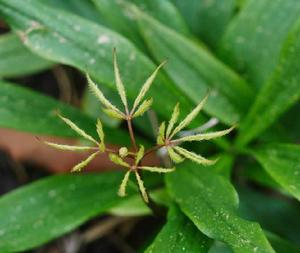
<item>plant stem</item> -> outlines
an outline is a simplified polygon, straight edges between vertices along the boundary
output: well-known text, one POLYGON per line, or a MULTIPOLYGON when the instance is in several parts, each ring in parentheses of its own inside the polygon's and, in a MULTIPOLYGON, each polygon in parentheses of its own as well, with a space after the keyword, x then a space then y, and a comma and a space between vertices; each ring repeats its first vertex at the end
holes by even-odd
POLYGON ((131 118, 128 118, 127 121, 128 130, 130 135, 130 137, 133 147, 136 153, 138 151, 135 138, 132 125, 131 118))

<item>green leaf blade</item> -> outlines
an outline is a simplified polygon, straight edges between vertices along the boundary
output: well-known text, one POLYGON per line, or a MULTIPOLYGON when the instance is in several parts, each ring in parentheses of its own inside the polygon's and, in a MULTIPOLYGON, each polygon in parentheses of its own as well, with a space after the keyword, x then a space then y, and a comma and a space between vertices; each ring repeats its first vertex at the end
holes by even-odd
POLYGON ((209 247, 211 243, 211 240, 197 230, 193 223, 184 216, 176 205, 171 205, 168 215, 168 221, 156 237, 154 241, 147 249, 144 253, 162 253, 160 252, 169 253, 176 253, 187 252, 191 253, 196 252, 201 253, 208 252, 209 247))
POLYGON ((259 162, 271 177, 292 195, 300 201, 300 146, 291 144, 272 144, 259 147, 254 150, 250 150, 250 152, 259 162))
POLYGON ((10 252, 23 251, 35 247, 74 229, 89 219, 111 208, 121 200, 117 195, 117 188, 121 179, 121 173, 105 173, 100 175, 80 175, 74 176, 70 175, 56 176, 41 180, 30 185, 23 187, 4 196, 0 200, 0 225, 1 229, 0 242, 0 252, 10 252))
POLYGON ((185 214, 191 219, 201 232, 214 239, 225 242, 231 246, 234 252, 241 253, 252 252, 274 252, 258 224, 244 220, 236 214, 238 202, 236 192, 230 183, 222 177, 215 174, 203 167, 199 166, 195 167, 195 165, 192 167, 186 165, 180 168, 175 172, 167 175, 167 185, 171 194, 185 214), (178 185, 185 185, 185 187, 178 187, 178 185))

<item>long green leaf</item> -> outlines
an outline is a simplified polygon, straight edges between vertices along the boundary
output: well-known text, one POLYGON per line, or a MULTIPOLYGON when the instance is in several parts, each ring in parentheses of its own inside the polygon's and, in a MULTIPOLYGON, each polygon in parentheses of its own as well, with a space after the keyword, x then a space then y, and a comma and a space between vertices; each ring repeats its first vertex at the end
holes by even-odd
POLYGON ((277 63, 282 45, 288 33, 297 19, 299 18, 300 12, 300 2, 297 0, 258 0, 248 0, 239 15, 230 24, 223 39, 221 46, 221 55, 224 60, 228 62, 238 70, 243 73, 250 82, 254 84, 257 89, 263 86, 267 78, 271 74, 277 63))
POLYGON ((204 0, 172 0, 184 17, 186 21, 192 32, 201 38, 205 42, 214 48, 217 45, 228 23, 234 12, 235 4, 235 0, 210 1, 204 0))
POLYGON ((13 77, 30 74, 44 70, 52 66, 53 63, 47 60, 45 60, 38 56, 30 52, 22 43, 19 37, 13 34, 9 33, 4 35, 0 36, 0 78, 13 77))
POLYGON ((245 112, 250 104, 253 93, 244 81, 237 75, 219 61, 205 49, 194 42, 163 25, 144 13, 139 11, 137 15, 138 21, 140 25, 140 30, 144 37, 146 42, 155 58, 159 61, 169 57, 169 62, 165 68, 166 71, 177 86, 181 90, 197 104, 208 92, 210 95, 207 104, 204 109, 211 115, 216 116, 225 123, 232 124, 238 121, 245 112))
POLYGON ((270 176, 286 190, 296 198, 300 200, 300 145, 284 144, 272 144, 264 146, 249 151, 261 164, 270 176))
POLYGON ((117 195, 117 189, 121 179, 121 174, 117 173, 104 173, 100 175, 93 174, 72 176, 70 175, 56 176, 41 180, 30 185, 23 187, 4 196, 0 200, 0 252, 12 252, 23 251, 27 249, 35 247, 72 230, 91 218, 107 210, 122 200, 117 195))
POLYGON ((170 1, 150 0, 143 0, 145 1, 135 0, 131 1, 127 0, 123 1, 111 0, 92 0, 97 8, 108 24, 108 26, 128 38, 132 41, 142 49, 146 50, 143 40, 138 31, 138 28, 136 22, 126 7, 126 3, 132 3, 136 4, 152 16, 153 16, 165 24, 178 31, 185 34, 189 34, 188 29, 183 19, 177 9, 173 5, 170 1))
MULTIPOLYGON (((14 30, 20 34, 24 41, 25 45, 38 54, 54 61, 73 66, 89 73, 94 79, 103 85, 111 88, 115 88, 114 81, 112 58, 112 50, 115 46, 118 52, 118 58, 121 67, 122 77, 129 99, 133 100, 142 85, 149 75, 155 69, 155 65, 147 57, 137 50, 135 46, 122 36, 108 29, 75 15, 45 5, 36 0, 26 0, 22 1, 14 0, 2 0, 0 3, 0 14, 14 30)), ((173 105, 179 100, 186 114, 192 107, 193 103, 177 89, 173 86, 169 79, 161 72, 158 76, 149 92, 149 96, 154 97, 162 97, 165 99, 155 99, 153 106, 157 112, 167 117, 172 110, 173 105)))
POLYGON ((237 141, 238 145, 245 145, 256 137, 265 130, 273 123, 288 109, 299 100, 300 96, 299 81, 300 83, 300 66, 298 63, 300 55, 300 18, 299 21, 295 26, 293 30, 290 34, 282 50, 279 63, 274 72, 264 87, 262 88, 257 97, 247 116, 240 126, 240 135, 237 141))
POLYGON ((153 243, 147 248, 146 253, 179 253, 183 252, 196 253, 208 252, 211 242, 211 240, 204 235, 199 231, 197 229, 191 221, 189 221, 176 205, 171 205, 168 215, 168 220, 162 229, 156 237, 153 243))
POLYGON ((269 231, 279 235, 299 245, 300 243, 299 232, 300 234, 300 220, 294 218, 300 216, 299 202, 295 201, 292 201, 289 199, 276 194, 270 194, 270 192, 263 192, 253 188, 249 187, 242 187, 238 187, 238 191, 240 199, 239 212, 241 215, 243 217, 250 220, 255 220, 259 222, 263 228, 269 231))
POLYGON ((186 164, 178 168, 176 172, 167 175, 167 185, 172 197, 174 198, 182 210, 193 222, 198 228, 202 232, 211 238, 222 241, 230 245, 234 251, 238 253, 269 252, 274 252, 260 227, 257 223, 247 221, 241 218, 237 215, 238 197, 232 185, 224 178, 210 171, 207 167, 186 164), (185 187, 177 187, 183 185, 185 187))
MULTIPOLYGON (((56 116, 58 112, 69 118, 97 139, 96 126, 96 120, 82 113, 78 110, 68 105, 48 97, 18 86, 17 85, 0 81, 0 127, 10 128, 18 130, 41 134, 68 137, 78 137, 78 135, 69 127, 56 116)), ((120 144, 120 142, 129 143, 129 137, 121 131, 107 128, 105 130, 108 141, 116 144, 120 144)))

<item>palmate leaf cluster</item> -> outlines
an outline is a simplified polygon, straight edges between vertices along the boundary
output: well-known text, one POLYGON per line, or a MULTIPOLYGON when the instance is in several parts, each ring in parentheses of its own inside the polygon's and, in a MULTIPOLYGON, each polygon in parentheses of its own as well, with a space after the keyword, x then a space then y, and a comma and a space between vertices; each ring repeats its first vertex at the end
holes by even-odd
POLYGON ((71 170, 80 172, 96 155, 105 153, 122 170, 98 174, 81 173, 52 176, 22 187, 0 198, 0 252, 18 252, 34 248, 75 229, 89 219, 102 214, 137 216, 153 214, 144 202, 159 206, 163 205, 168 211, 166 223, 150 243, 144 246, 146 252, 242 252, 300 252, 299 246, 300 152, 299 144, 300 50, 300 2, 296 0, 229 0, 215 1, 173 0, 119 1, 111 0, 67 1, 33 0, 0 0, 1 23, 8 25, 7 33, 0 36, 0 127, 15 129, 41 135, 81 138, 86 141, 75 146, 53 143, 47 144, 64 152, 86 152, 86 158, 71 170), (28 76, 52 69, 58 64, 70 66, 86 75, 88 84, 85 90, 81 110, 16 84, 28 76), (151 150, 152 144, 163 162, 147 167, 143 160, 151 150), (129 120, 134 131, 135 145, 125 126, 129 120), (113 48, 117 49, 118 62, 110 56, 113 48), (162 177, 149 172, 165 172, 162 177), (110 149, 113 143, 118 149, 110 149))

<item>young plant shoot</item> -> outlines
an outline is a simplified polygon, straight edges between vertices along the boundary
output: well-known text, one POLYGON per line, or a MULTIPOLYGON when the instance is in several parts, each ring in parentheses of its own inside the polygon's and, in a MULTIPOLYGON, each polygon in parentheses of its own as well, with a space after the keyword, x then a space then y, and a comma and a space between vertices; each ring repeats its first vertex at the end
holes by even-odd
POLYGON ((64 145, 48 142, 44 142, 48 145, 57 149, 71 151, 92 151, 92 154, 84 160, 71 169, 72 172, 79 172, 85 167, 100 153, 106 153, 112 162, 126 170, 126 172, 119 188, 118 194, 122 197, 126 196, 126 189, 130 175, 134 174, 143 200, 147 203, 150 201, 140 173, 141 170, 160 173, 169 173, 174 171, 175 167, 168 168, 162 167, 151 167, 142 165, 145 156, 161 148, 166 148, 170 159, 175 163, 183 162, 185 159, 189 159, 199 164, 206 165, 213 165, 217 160, 209 160, 200 155, 179 146, 183 142, 199 141, 208 140, 223 136, 232 131, 234 127, 221 131, 191 135, 175 139, 176 135, 190 124, 192 120, 196 117, 204 106, 208 97, 206 96, 182 121, 177 124, 179 116, 179 103, 175 106, 170 120, 167 125, 163 121, 158 129, 157 144, 151 148, 147 150, 136 142, 135 134, 133 129, 132 120, 137 117, 141 116, 152 107, 153 98, 145 98, 147 92, 150 88, 159 70, 165 65, 166 61, 161 63, 144 83, 133 103, 131 108, 128 102, 125 88, 121 78, 115 50, 113 52, 113 61, 116 87, 124 108, 118 108, 109 101, 88 74, 86 74, 89 88, 101 103, 103 110, 108 116, 126 121, 132 145, 132 147, 122 147, 117 150, 108 148, 105 144, 103 128, 100 119, 97 120, 96 129, 99 139, 100 140, 96 140, 70 120, 60 115, 59 116, 63 121, 79 135, 96 146, 74 146, 64 145), (129 163, 127 158, 131 158, 129 163))

